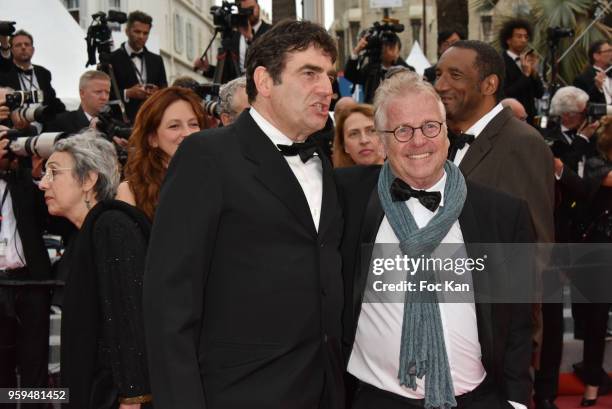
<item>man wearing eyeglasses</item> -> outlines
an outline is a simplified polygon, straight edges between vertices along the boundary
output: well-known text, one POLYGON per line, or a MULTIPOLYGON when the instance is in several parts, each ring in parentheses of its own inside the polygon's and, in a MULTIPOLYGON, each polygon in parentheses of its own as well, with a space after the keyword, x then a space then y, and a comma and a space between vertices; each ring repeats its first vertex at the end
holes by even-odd
MULTIPOLYGON (((516 243, 533 241, 534 234, 525 202, 467 181, 456 166, 447 160, 448 140, 444 105, 432 86, 415 73, 399 72, 382 82, 375 95, 375 126, 384 143, 388 161, 381 167, 352 167, 338 170, 336 175, 344 211, 345 224, 342 248, 345 286, 345 341, 349 372, 354 382, 353 409, 386 408, 458 407, 463 409, 524 408, 530 398, 531 313, 529 304, 482 304, 473 292, 463 302, 443 303, 435 295, 423 309, 420 290, 403 292, 400 297, 377 302, 371 301, 371 273, 368 261, 393 245, 399 245, 403 257, 427 257, 451 244, 466 257, 474 256, 472 243, 516 243)), ((486 293, 483 275, 468 273, 474 285, 486 293)))

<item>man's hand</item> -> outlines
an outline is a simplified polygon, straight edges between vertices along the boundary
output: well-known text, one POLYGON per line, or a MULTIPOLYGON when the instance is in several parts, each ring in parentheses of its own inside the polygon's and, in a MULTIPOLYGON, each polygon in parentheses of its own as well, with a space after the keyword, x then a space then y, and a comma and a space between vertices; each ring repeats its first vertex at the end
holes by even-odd
POLYGON ((359 55, 359 53, 367 47, 368 42, 366 36, 365 36, 361 38, 360 39, 356 47, 354 48, 353 53, 355 55, 359 55))
POLYGON ((10 109, 6 106, 0 106, 0 121, 6 120, 10 115, 10 109))
POLYGON ((520 58, 520 62, 522 70, 525 76, 529 77, 533 76, 537 76, 537 67, 539 60, 537 56, 534 52, 523 54, 518 58, 520 58))
POLYGON ((10 115, 11 120, 15 129, 23 129, 27 128, 30 124, 30 122, 25 119, 22 115, 15 111, 12 111, 10 115))
POLYGON ((130 404, 120 403, 119 408, 120 409, 139 409, 141 408, 141 404, 140 403, 136 404, 130 404))
POLYGON ((128 144, 128 140, 124 138, 119 138, 121 137, 114 136, 113 139, 114 142, 118 145, 123 148, 127 148, 128 144))
POLYGON ((248 43, 251 43, 253 39, 253 30, 251 25, 249 21, 247 21, 247 25, 245 26, 239 26, 238 29, 240 33, 245 39, 248 43))
POLYGON ((195 70, 199 70, 204 72, 208 71, 208 70, 210 66, 207 55, 203 58, 197 58, 193 63, 193 67, 195 70))
POLYGON ((148 98, 151 94, 145 89, 144 85, 138 84, 137 84, 127 89, 126 90, 126 96, 130 99, 136 99, 143 100, 148 98))
POLYGON ((578 131, 579 134, 584 136, 589 139, 591 138, 600 125, 600 121, 597 121, 590 123, 585 120, 581 126, 578 131))
POLYGON ((601 71, 597 71, 595 76, 594 79, 595 84, 597 88, 600 92, 603 92, 604 83, 606 78, 606 74, 605 73, 601 71))
POLYGON ((5 156, 8 152, 8 145, 10 141, 9 140, 5 138, 6 134, 6 130, 10 129, 6 126, 0 125, 0 160, 4 159, 5 156))
POLYGON ((563 170, 563 163, 559 158, 555 157, 554 160, 554 172, 558 179, 559 178, 560 178, 562 174, 563 170))
POLYGON ((145 90, 147 93, 149 97, 159 90, 159 88, 157 85, 153 84, 145 84, 145 90))
POLYGON ((31 158, 32 162, 32 171, 31 173, 34 178, 38 179, 42 178, 43 174, 43 168, 46 161, 45 159, 35 155, 34 154, 31 158))

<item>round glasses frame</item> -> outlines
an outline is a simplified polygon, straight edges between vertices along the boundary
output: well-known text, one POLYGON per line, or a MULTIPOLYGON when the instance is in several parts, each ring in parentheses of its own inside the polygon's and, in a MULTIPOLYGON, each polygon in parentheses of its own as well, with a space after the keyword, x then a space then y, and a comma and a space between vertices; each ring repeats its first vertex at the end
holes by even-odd
POLYGON ((445 122, 433 121, 426 121, 419 127, 414 127, 407 125, 401 125, 393 130, 378 130, 378 132, 383 133, 392 133, 395 139, 399 142, 407 142, 411 140, 414 136, 416 130, 420 129, 422 134, 429 139, 432 139, 436 137, 440 134, 442 129, 445 122))

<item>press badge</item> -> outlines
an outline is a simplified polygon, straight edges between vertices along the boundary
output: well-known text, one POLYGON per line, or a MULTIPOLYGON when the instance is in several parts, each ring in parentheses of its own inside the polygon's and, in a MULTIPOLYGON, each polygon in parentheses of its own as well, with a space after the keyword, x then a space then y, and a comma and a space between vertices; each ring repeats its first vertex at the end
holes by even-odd
POLYGON ((5 238, 1 240, 0 241, 0 257, 6 257, 8 244, 8 240, 9 239, 5 238))

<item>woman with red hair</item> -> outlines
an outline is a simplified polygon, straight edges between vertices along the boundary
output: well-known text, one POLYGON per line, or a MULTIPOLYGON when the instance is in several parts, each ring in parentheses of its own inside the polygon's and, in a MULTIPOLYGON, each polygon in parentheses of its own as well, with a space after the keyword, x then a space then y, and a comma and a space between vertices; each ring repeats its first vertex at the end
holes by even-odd
POLYGON ((128 143, 128 157, 124 170, 124 181, 119 185, 117 199, 124 201, 138 208, 145 213, 149 220, 153 219, 159 196, 160 189, 168 166, 178 147, 184 138, 207 127, 207 122, 199 98, 193 91, 180 87, 169 87, 159 91, 146 100, 139 110, 135 120, 134 127, 128 143))

